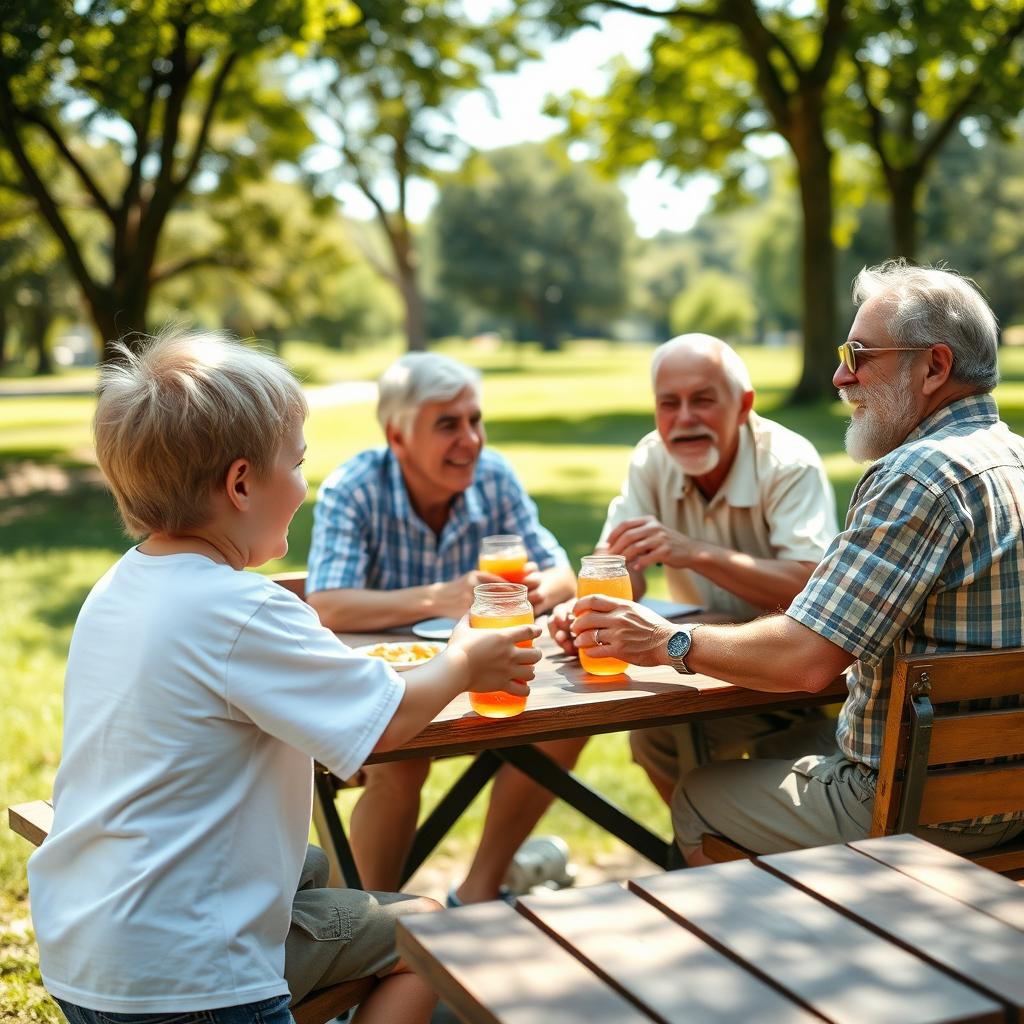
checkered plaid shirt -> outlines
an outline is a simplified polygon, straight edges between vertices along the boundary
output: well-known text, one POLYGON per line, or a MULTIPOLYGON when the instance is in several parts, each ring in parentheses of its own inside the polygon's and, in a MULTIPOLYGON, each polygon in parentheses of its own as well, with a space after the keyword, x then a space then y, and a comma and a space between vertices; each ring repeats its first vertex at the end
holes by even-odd
POLYGON ((878 770, 895 654, 995 649, 1024 646, 1024 440, 999 421, 995 402, 989 395, 976 395, 945 406, 920 424, 902 445, 870 467, 854 490, 845 526, 786 614, 857 657, 848 675, 848 695, 839 717, 836 743, 848 759, 878 770))
POLYGON ((481 538, 495 534, 520 534, 531 559, 542 569, 568 564, 567 556, 553 535, 539 523, 536 505, 528 496, 506 460, 488 448, 481 452, 473 485, 453 501, 450 517, 439 537, 415 514, 397 461, 387 447, 362 452, 338 468, 323 482, 314 511, 314 526, 308 562, 307 594, 324 589, 355 588, 389 590, 449 581, 477 567, 481 538))

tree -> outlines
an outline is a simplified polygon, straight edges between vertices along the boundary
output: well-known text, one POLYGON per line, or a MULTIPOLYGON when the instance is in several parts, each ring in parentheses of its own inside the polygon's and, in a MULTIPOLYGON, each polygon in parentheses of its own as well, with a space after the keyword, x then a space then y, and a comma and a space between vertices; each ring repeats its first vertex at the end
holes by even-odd
POLYGON ((432 178, 441 159, 451 160, 466 153, 450 121, 453 101, 469 91, 480 89, 485 73, 510 70, 527 52, 518 36, 519 24, 515 16, 503 15, 481 24, 468 19, 456 0, 414 0, 403 5, 400 21, 381 17, 390 13, 386 5, 363 3, 366 18, 356 30, 331 33, 324 44, 320 81, 310 90, 325 133, 333 137, 339 160, 329 171, 320 172, 332 188, 341 179, 354 184, 371 204, 388 245, 389 260, 376 259, 371 250, 366 254, 379 273, 396 287, 404 303, 407 344, 410 350, 422 350, 426 344, 424 300, 419 280, 420 257, 407 212, 408 191, 412 180, 432 178))
POLYGON ((749 341, 757 322, 757 308, 749 287, 740 279, 717 269, 703 271, 695 276, 692 282, 673 302, 670 315, 671 329, 674 335, 695 332, 712 334, 734 345, 749 341))
POLYGON ((923 183, 940 150, 969 115, 974 132, 1001 136, 1024 105, 1024 39, 1024 8, 1018 0, 991 0, 983 4, 959 0, 861 0, 852 23, 852 60, 856 75, 851 102, 844 105, 846 134, 866 140, 876 154, 888 195, 893 255, 916 258, 923 183))
POLYGON ((157 265, 158 246, 169 217, 190 195, 222 179, 262 170, 271 155, 294 158, 310 141, 300 117, 276 90, 267 88, 262 64, 292 43, 309 42, 333 27, 359 19, 359 9, 348 0, 218 0, 217 4, 180 0, 24 0, 0 7, 0 142, 11 154, 23 185, 57 239, 105 344, 126 332, 146 330, 148 306, 153 285, 193 266, 222 262, 224 254, 213 251, 191 258, 188 264, 157 265), (86 239, 76 229, 67 211, 87 203, 104 238, 100 260, 89 259, 86 239), (56 166, 72 172, 77 188, 72 195, 57 188, 51 169, 56 166), (115 173, 98 174, 96 153, 112 149, 118 154, 115 173))
POLYGON ((471 157, 458 176, 443 186, 435 214, 442 285, 472 300, 475 305, 532 325, 545 347, 554 348, 562 334, 584 325, 600 324, 621 311, 628 295, 627 257, 633 230, 620 189, 544 147, 525 144, 471 157))
POLYGON ((588 11, 598 6, 663 20, 666 24, 650 43, 648 67, 638 71, 621 64, 606 96, 595 102, 577 94, 561 105, 574 134, 596 133, 611 168, 637 167, 652 159, 682 174, 706 167, 724 174, 727 189, 735 189, 752 157, 745 144, 752 136, 778 133, 794 156, 802 211, 802 321, 804 345, 803 369, 793 399, 814 400, 831 393, 837 323, 836 252, 833 236, 833 151, 828 135, 829 95, 849 28, 850 0, 822 0, 818 15, 796 15, 790 5, 742 0, 683 0, 664 11, 624 0, 563 0, 548 9, 548 19, 561 28, 587 23, 588 11))

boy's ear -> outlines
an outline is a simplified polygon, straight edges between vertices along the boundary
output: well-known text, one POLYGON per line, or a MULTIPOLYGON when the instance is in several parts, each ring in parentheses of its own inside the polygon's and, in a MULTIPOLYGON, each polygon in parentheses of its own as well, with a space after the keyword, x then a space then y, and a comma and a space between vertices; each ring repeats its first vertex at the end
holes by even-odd
POLYGON ((225 490, 229 501, 234 508, 239 511, 244 511, 248 509, 251 496, 252 467, 248 460, 241 458, 234 461, 228 469, 225 479, 225 490))

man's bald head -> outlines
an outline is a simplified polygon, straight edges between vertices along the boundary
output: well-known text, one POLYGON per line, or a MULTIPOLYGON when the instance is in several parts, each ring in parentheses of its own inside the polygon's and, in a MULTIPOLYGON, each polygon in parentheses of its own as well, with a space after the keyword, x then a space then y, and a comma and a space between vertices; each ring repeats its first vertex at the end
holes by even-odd
POLYGON ((700 333, 688 333, 676 337, 662 344, 655 350, 651 364, 652 386, 656 386, 659 370, 663 367, 681 368, 685 365, 697 366, 709 364, 718 368, 737 398, 753 390, 750 375, 743 361, 731 346, 711 335, 700 333))

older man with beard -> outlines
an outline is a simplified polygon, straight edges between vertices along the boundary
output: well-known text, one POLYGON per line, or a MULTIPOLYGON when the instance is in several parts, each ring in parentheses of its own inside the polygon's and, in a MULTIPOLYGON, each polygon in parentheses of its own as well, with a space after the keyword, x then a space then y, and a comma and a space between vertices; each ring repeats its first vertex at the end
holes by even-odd
MULTIPOLYGON (((980 293, 965 279, 949 271, 913 267, 897 260, 859 273, 853 295, 859 308, 833 381, 853 411, 846 448, 857 461, 875 460, 855 489, 845 527, 787 611, 746 625, 679 627, 632 603, 594 596, 576 602, 576 645, 640 665, 671 664, 681 673, 702 672, 762 691, 819 690, 847 667, 849 694, 840 714, 833 754, 720 763, 699 767, 682 780, 671 805, 677 843, 691 865, 702 864, 701 834, 717 833, 762 854, 864 838, 868 834, 895 654, 1007 648, 1024 645, 1024 441, 1001 422, 991 393, 998 380, 996 319, 980 293)), ((948 823, 920 830, 929 841, 966 854, 1001 844, 1024 831, 1022 815, 1000 815, 948 823)))
MULTIPOLYGON (((636 597, 646 590, 645 570, 657 563, 664 565, 672 599, 696 604, 741 620, 785 607, 802 588, 836 532, 834 498, 819 456, 807 439, 753 412, 754 390, 743 360, 727 344, 706 334, 687 334, 668 341, 655 351, 651 366, 656 428, 636 445, 621 494, 612 501, 598 548, 626 556, 636 597)), ((835 724, 817 711, 742 716, 706 723, 704 736, 711 758, 774 754, 778 743, 817 750, 830 743, 835 724)), ((518 790, 519 810, 515 829, 487 827, 471 874, 452 894, 463 902, 495 897, 501 877, 487 871, 483 859, 496 866, 515 851, 551 801, 551 794, 536 786, 518 790)), ((697 763, 689 724, 631 733, 633 755, 667 803, 680 776, 697 763)), ((570 602, 554 610, 548 627, 565 650, 572 652, 570 602)), ((562 766, 573 765, 587 738, 551 742, 547 752, 562 766)))

